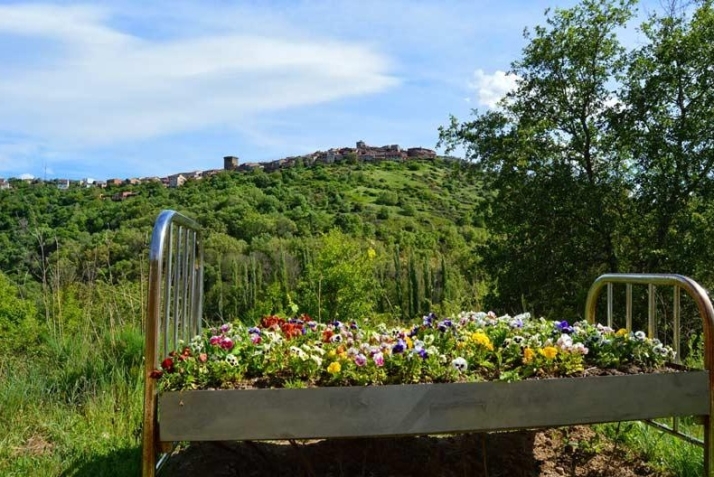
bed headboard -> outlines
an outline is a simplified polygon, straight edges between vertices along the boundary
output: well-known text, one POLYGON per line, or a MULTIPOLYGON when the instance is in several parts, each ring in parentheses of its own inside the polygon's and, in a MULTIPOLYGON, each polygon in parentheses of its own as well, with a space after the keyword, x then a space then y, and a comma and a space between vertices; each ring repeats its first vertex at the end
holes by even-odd
POLYGON ((203 245, 201 229, 198 223, 172 210, 164 210, 159 215, 154 225, 150 247, 148 306, 147 320, 145 324, 145 377, 143 432, 143 465, 154 465, 158 451, 157 406, 157 393, 154 379, 150 378, 151 373, 159 367, 159 359, 178 347, 179 341, 187 342, 194 336, 200 333, 203 301, 203 245))

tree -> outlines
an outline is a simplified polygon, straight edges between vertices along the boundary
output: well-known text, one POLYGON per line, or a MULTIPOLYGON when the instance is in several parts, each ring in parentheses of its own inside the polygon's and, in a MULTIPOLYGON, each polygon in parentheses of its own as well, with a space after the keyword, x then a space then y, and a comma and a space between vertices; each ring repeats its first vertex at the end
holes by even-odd
POLYGON ((462 145, 488 185, 499 193, 489 205, 488 223, 492 232, 492 241, 484 250, 484 264, 494 283, 490 303, 511 310, 520 310, 524 301, 535 312, 577 314, 584 298, 580 292, 599 272, 619 270, 619 255, 615 240, 617 218, 624 213, 620 200, 624 193, 624 167, 610 133, 605 127, 613 111, 615 94, 613 80, 625 66, 625 51, 617 39, 616 30, 625 26, 632 15, 633 1, 586 0, 573 8, 547 11, 546 25, 524 34, 528 41, 521 58, 512 64, 512 73, 518 77, 516 89, 505 96, 497 109, 475 114, 474 120, 461 123, 452 117, 450 126, 440 128, 440 144, 451 150, 462 145))
POLYGON ((631 164, 633 186, 632 193, 639 221, 633 222, 634 262, 639 269, 655 272, 662 271, 692 272, 709 246, 709 241, 691 240, 698 223, 691 218, 703 211, 712 198, 712 169, 714 165, 714 123, 712 115, 714 100, 714 46, 714 12, 711 1, 702 1, 690 15, 673 0, 664 15, 653 15, 640 27, 648 42, 631 53, 628 70, 622 79, 621 110, 613 123, 622 151, 627 153, 631 164))

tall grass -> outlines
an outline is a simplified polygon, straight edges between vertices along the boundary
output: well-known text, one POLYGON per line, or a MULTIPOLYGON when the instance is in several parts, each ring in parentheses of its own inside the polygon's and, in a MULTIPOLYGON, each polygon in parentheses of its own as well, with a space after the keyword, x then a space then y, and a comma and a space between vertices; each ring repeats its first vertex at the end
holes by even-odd
POLYGON ((133 314, 130 307, 124 310, 114 304, 110 313, 106 308, 108 301, 96 301, 97 290, 90 290, 77 305, 73 315, 65 307, 64 316, 74 316, 73 320, 63 320, 62 330, 43 322, 38 328, 41 337, 28 340, 31 346, 11 352, 0 350, 0 476, 117 476, 140 475, 140 441, 143 394, 142 370, 143 342, 140 313, 133 314))

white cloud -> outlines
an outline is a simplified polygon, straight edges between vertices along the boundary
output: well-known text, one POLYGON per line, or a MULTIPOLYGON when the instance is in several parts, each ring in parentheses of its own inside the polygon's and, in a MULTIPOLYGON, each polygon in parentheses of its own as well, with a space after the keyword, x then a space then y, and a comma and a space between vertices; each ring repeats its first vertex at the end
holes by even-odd
POLYGON ((87 6, 30 5, 0 5, 0 35, 9 35, 22 47, 24 39, 48 41, 52 45, 41 57, 39 64, 0 65, 0 129, 23 135, 30 134, 48 142, 54 148, 77 148, 98 146, 208 128, 216 125, 240 128, 241 123, 260 113, 380 92, 400 83, 390 72, 390 60, 371 47, 349 42, 303 38, 299 36, 271 37, 227 31, 217 34, 198 34, 189 38, 150 39, 122 32, 112 26, 112 11, 87 6))
POLYGON ((490 108, 495 108, 499 100, 503 98, 508 92, 515 89, 517 85, 518 76, 513 74, 509 74, 503 71, 499 70, 490 75, 486 73, 481 69, 477 69, 474 73, 474 81, 469 84, 469 88, 475 90, 478 104, 490 108))
POLYGON ((25 180, 31 180, 35 178, 35 176, 31 174, 27 173, 24 173, 19 176, 20 179, 25 180))

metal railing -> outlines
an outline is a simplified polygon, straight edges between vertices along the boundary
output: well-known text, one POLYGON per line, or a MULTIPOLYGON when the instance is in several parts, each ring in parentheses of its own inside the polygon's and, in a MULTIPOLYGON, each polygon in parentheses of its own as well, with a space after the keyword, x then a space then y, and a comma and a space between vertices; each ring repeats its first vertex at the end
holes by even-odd
POLYGON ((703 416, 704 432, 704 439, 702 440, 680 431, 678 418, 674 416, 671 427, 656 421, 645 421, 649 424, 692 443, 704 446, 704 458, 705 476, 714 477, 714 437, 711 418, 714 407, 714 397, 712 391, 714 387, 714 308, 706 290, 694 280, 678 274, 606 274, 597 278, 589 290, 586 302, 585 317, 588 322, 595 323, 598 299, 603 288, 607 288, 607 325, 613 328, 613 285, 618 284, 625 284, 625 326, 628 331, 632 331, 633 304, 633 285, 647 286, 648 306, 648 336, 655 339, 657 328, 656 301, 657 287, 668 286, 673 288, 672 304, 673 308, 672 342, 675 353, 675 364, 681 364, 681 308, 680 291, 683 290, 693 299, 703 323, 704 337, 704 350, 703 357, 705 370, 709 371, 709 415, 703 416))
POLYGON ((152 235, 149 258, 150 262, 148 297, 148 309, 145 333, 145 383, 142 449, 142 473, 144 477, 153 477, 169 455, 159 445, 157 422, 157 392, 154 380, 149 376, 160 367, 160 357, 166 357, 169 352, 178 348, 181 341, 186 343, 194 336, 200 333, 203 301, 203 245, 200 227, 196 222, 172 210, 164 210, 159 215, 155 223, 152 235))

